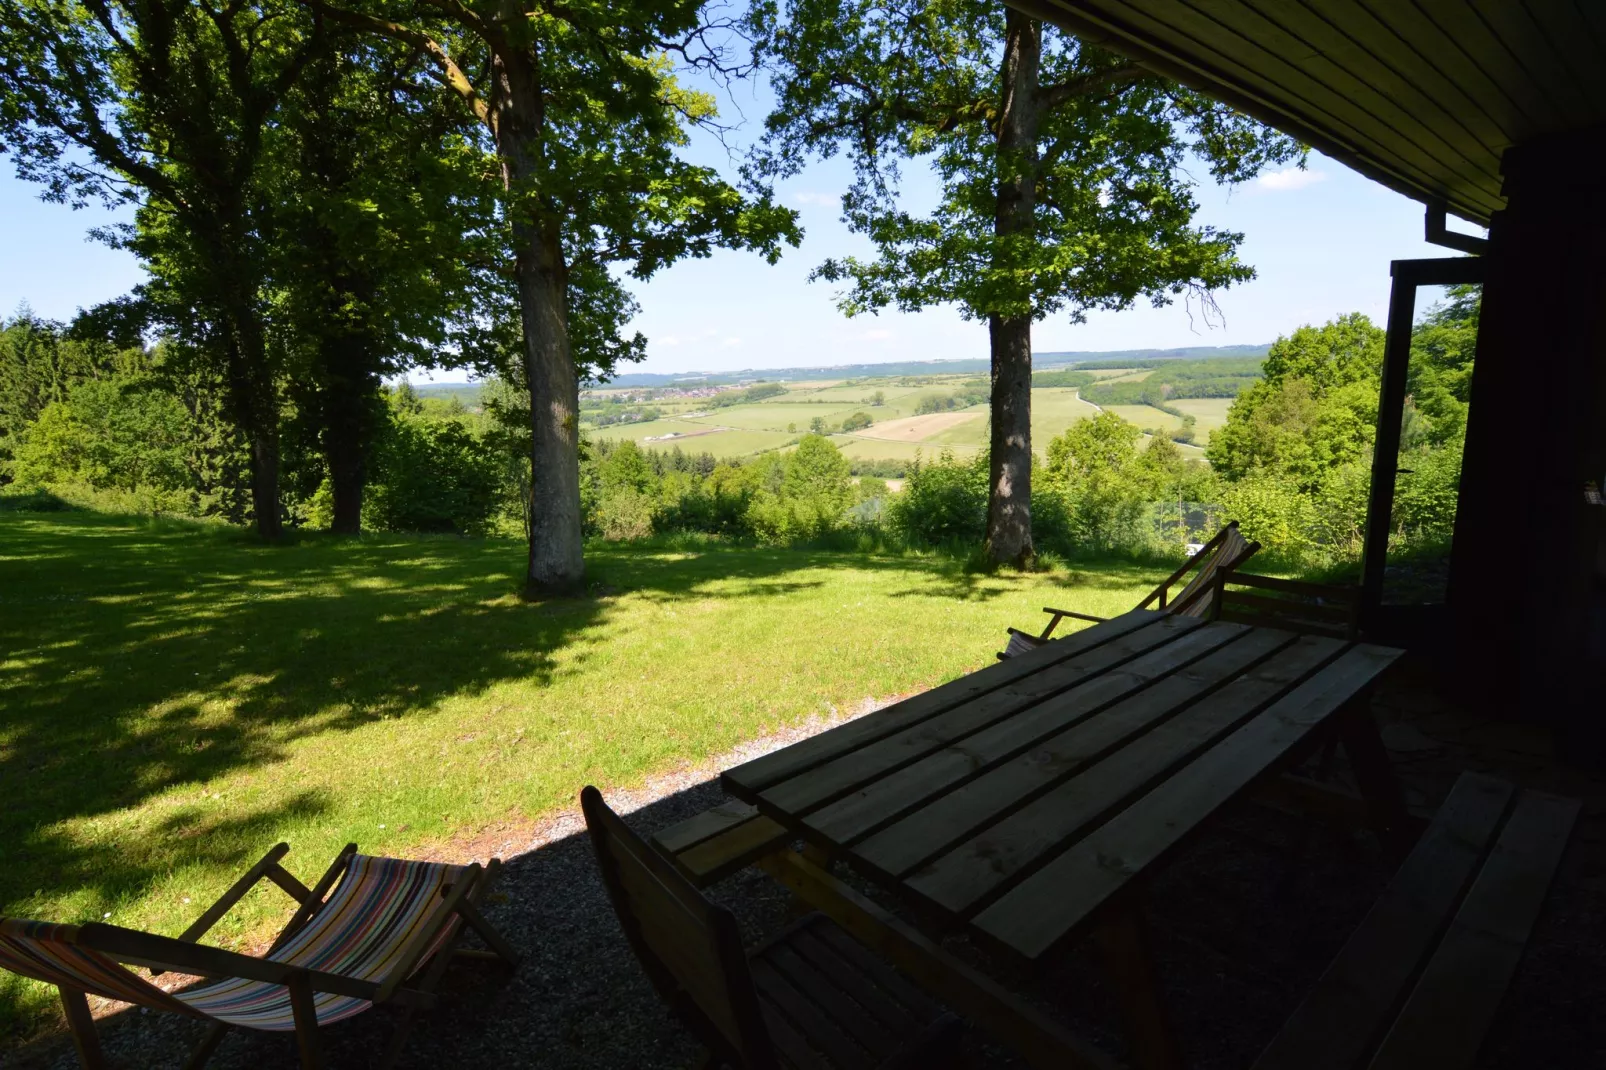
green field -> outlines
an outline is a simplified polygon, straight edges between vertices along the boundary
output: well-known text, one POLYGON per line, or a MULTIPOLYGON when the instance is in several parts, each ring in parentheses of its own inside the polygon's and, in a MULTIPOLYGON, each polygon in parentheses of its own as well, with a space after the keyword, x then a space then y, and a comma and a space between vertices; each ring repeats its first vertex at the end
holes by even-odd
MULTIPOLYGON (((693 453, 708 452, 719 458, 740 458, 784 446, 808 430, 813 419, 820 418, 834 431, 848 415, 863 412, 874 420, 871 428, 832 436, 850 459, 908 461, 918 454, 931 457, 948 447, 963 455, 985 446, 988 432, 986 404, 915 417, 916 408, 927 398, 948 398, 976 388, 980 380, 973 374, 926 377, 917 386, 898 378, 791 383, 777 396, 716 409, 709 398, 662 398, 644 402, 662 411, 663 418, 648 423, 587 427, 586 434, 593 439, 631 439, 646 448, 679 447, 693 453), (712 431, 692 437, 664 440, 666 434, 688 435, 712 431), (880 391, 884 403, 876 407, 869 402, 880 391)), ((1078 420, 1092 416, 1099 410, 1072 388, 1042 387, 1033 390, 1032 437, 1038 451, 1078 420)), ((1199 443, 1207 443, 1210 432, 1223 425, 1231 399, 1190 399, 1173 402, 1178 410, 1196 416, 1199 443)), ((1181 418, 1146 405, 1113 405, 1106 408, 1139 427, 1173 431, 1182 426, 1181 418)), ((1093 371, 1103 381, 1137 381, 1154 373, 1152 369, 1114 368, 1093 371)), ((603 389, 592 393, 617 396, 631 392, 603 389)), ((1184 448, 1188 456, 1203 457, 1202 449, 1184 448)))
POLYGON ((1197 423, 1198 437, 1201 442, 1207 441, 1211 432, 1225 425, 1229 409, 1235 399, 1229 398, 1202 398, 1198 399, 1175 399, 1168 403, 1183 412, 1195 416, 1197 423))
MULTIPOLYGON (((582 784, 624 785, 683 762, 706 759, 773 728, 931 686, 991 663, 1009 624, 1038 626, 1047 601, 1105 616, 1132 607, 1156 570, 1115 565, 1044 574, 971 575, 947 559, 724 547, 684 552, 615 544, 588 548, 591 596, 537 605, 516 596, 526 550, 520 541, 368 535, 359 540, 307 535, 271 548, 236 530, 163 524, 84 512, 0 515, 0 764, 7 802, 0 814, 0 914, 71 922, 99 920, 176 935, 272 843, 291 842, 288 868, 309 882, 348 840, 371 852, 403 855, 571 805, 582 784)), ((28 1029, 55 1012, 49 991, 0 972, 0 1036, 28 1029)), ((258 890, 207 939, 248 946, 284 918, 287 899, 258 890)))

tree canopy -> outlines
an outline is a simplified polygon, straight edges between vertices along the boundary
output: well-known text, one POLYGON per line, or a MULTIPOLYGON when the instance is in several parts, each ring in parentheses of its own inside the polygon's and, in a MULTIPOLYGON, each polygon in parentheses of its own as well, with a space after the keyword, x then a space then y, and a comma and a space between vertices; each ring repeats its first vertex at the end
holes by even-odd
POLYGON ((1242 235, 1195 223, 1198 206, 1187 164, 1196 158, 1218 182, 1241 182, 1269 164, 1302 159, 1299 145, 1210 99, 1151 75, 1128 60, 1001 5, 974 0, 763 0, 749 15, 760 60, 775 71, 778 98, 753 169, 762 175, 793 175, 812 157, 846 154, 855 177, 842 199, 845 222, 876 245, 874 257, 827 259, 813 277, 844 285, 838 303, 847 314, 954 304, 964 317, 988 322, 992 355, 989 553, 996 562, 1031 558, 1030 330, 1032 323, 1058 313, 1078 322, 1091 309, 1122 309, 1143 298, 1162 305, 1184 295, 1201 298, 1200 313, 1210 313, 1209 291, 1254 277, 1237 253, 1242 235), (901 194, 902 168, 917 163, 936 172, 940 198, 928 211, 915 211, 901 194))

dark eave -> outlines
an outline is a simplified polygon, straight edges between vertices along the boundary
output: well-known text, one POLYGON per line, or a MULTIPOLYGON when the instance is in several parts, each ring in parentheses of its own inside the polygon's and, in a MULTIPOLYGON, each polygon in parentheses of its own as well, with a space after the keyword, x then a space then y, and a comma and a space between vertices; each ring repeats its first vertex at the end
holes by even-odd
POLYGON ((1500 162, 1506 148, 1546 135, 1606 122, 1606 0, 1094 0, 1006 0, 1011 6, 1135 59, 1148 68, 1226 102, 1406 196, 1425 202, 1442 202, 1457 215, 1483 225, 1502 205, 1500 162))

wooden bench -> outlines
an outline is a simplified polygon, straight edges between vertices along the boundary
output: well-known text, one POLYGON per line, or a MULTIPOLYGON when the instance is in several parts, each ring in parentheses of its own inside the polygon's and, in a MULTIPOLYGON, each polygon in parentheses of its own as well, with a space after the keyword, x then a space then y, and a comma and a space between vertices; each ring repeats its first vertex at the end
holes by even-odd
POLYGON ((1393 1070, 1471 1067, 1516 970, 1579 811, 1579 801, 1523 790, 1495 778, 1469 773, 1463 776, 1373 909, 1255 1065, 1255 1070, 1393 1070))
POLYGON ((760 814, 755 806, 729 801, 654 834, 650 841, 698 888, 706 887, 752 864, 759 859, 784 847, 792 838, 780 824, 760 814))

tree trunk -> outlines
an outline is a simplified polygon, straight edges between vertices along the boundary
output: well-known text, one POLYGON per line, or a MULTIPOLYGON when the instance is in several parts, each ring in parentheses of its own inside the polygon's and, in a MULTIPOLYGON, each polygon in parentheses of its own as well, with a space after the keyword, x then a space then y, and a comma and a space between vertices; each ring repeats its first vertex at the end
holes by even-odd
POLYGON ((518 277, 525 342, 525 372, 531 395, 533 505, 526 584, 529 595, 571 594, 583 584, 583 568, 578 449, 578 384, 568 338, 565 271, 555 222, 535 229, 530 249, 520 251, 518 277))
POLYGON ((271 541, 279 539, 283 532, 280 513, 279 490, 280 455, 277 429, 254 428, 249 432, 251 459, 250 472, 253 510, 259 535, 265 540, 271 541))
MULTIPOLYGON (((986 555, 991 562, 1029 566, 1034 558, 1031 528, 1031 314, 1025 304, 1018 315, 993 314, 989 319, 991 359, 991 414, 989 496, 986 555)), ((993 260, 995 269, 1007 270, 1020 256, 1019 250, 1033 239, 1035 228, 1035 186, 1038 165, 1037 136, 1039 113, 1037 98, 1041 52, 1041 24, 1009 7, 1006 11, 1006 40, 1002 68, 1002 100, 997 136, 998 189, 993 260)))
POLYGON ((497 54, 492 62, 497 76, 497 142, 506 184, 520 208, 514 220, 515 264, 524 339, 524 369, 531 396, 531 460, 532 510, 525 592, 534 597, 568 594, 582 588, 584 571, 580 501, 578 441, 578 383, 570 346, 567 316, 567 270, 562 253, 560 224, 538 203, 544 171, 544 120, 537 54, 497 54))
MULTIPOLYGON (((279 410, 267 361, 266 347, 249 302, 236 295, 236 299, 228 304, 223 316, 231 334, 226 355, 228 372, 229 403, 235 423, 244 433, 249 444, 252 505, 258 534, 265 540, 276 540, 282 536, 279 493, 280 451, 278 420, 279 410)), ((219 263, 228 264, 228 260, 220 258, 219 263)))
MULTIPOLYGON (((366 478, 365 443, 360 420, 362 414, 343 411, 344 407, 353 402, 360 404, 366 399, 338 397, 332 399, 330 423, 326 431, 325 454, 329 472, 333 500, 332 533, 354 535, 360 534, 362 503, 366 478)), ((353 390, 355 384, 342 382, 335 389, 353 390)))

